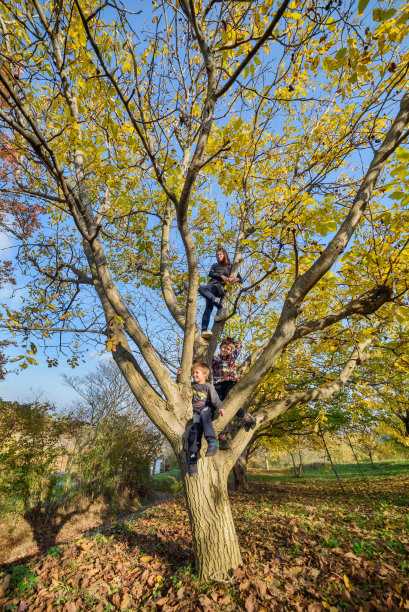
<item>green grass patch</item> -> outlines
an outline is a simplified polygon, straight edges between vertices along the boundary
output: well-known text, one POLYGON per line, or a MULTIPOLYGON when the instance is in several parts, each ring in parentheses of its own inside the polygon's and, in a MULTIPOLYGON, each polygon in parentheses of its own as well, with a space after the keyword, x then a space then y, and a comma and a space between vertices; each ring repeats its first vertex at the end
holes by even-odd
MULTIPOLYGON (((395 476, 409 473, 409 461, 392 462, 383 461, 375 463, 376 469, 371 466, 370 462, 362 462, 359 466, 355 463, 339 464, 335 464, 335 468, 339 477, 343 479, 370 479, 378 477, 382 477, 395 476)), ((248 476, 250 481, 261 482, 298 482, 302 484, 318 480, 332 480, 336 479, 335 473, 330 464, 324 467, 312 469, 304 468, 300 478, 296 478, 291 468, 274 469, 267 471, 253 471, 249 470, 248 476)))

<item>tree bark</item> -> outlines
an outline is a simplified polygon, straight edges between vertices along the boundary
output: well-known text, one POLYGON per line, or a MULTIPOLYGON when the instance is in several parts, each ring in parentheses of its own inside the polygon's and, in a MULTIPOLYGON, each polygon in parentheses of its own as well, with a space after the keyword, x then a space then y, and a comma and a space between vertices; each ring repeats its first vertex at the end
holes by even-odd
POLYGON ((198 474, 192 477, 187 474, 186 454, 183 449, 178 455, 179 464, 183 478, 188 512, 190 520, 197 575, 201 580, 208 580, 224 578, 242 563, 238 541, 231 511, 227 488, 228 469, 217 458, 205 458, 203 450, 198 461, 198 474))
POLYGON ((371 450, 368 450, 368 455, 370 460, 371 468, 375 470, 377 467, 374 463, 373 458, 373 454, 371 450))
POLYGON ((294 477, 297 477, 297 467, 295 461, 295 456, 293 452, 291 450, 290 453, 289 453, 291 457, 293 465, 294 477))
POLYGON ((243 492, 249 490, 249 484, 247 476, 247 454, 245 450, 240 456, 233 467, 234 485, 235 490, 243 492))
POLYGON ((300 447, 298 450, 299 458, 298 475, 299 479, 301 477, 302 473, 303 464, 302 459, 302 455, 300 447))

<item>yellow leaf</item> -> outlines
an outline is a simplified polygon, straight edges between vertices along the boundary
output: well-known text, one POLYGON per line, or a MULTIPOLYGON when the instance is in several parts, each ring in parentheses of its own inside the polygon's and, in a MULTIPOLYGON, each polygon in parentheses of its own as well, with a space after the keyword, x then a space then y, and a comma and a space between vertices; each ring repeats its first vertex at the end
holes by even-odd
POLYGON ((289 570, 291 574, 295 575, 299 574, 302 570, 303 569, 299 566, 295 566, 291 568, 289 570))
POLYGON ((140 561, 144 563, 147 562, 151 561, 154 558, 151 556, 147 555, 142 557, 141 556, 140 561))
POLYGON ((67 312, 69 313, 66 313, 61 316, 60 315, 60 320, 63 320, 71 316, 73 316, 73 313, 71 312, 67 312))
POLYGON ((348 590, 352 590, 353 587, 348 578, 344 573, 343 579, 345 584, 345 585, 348 590))

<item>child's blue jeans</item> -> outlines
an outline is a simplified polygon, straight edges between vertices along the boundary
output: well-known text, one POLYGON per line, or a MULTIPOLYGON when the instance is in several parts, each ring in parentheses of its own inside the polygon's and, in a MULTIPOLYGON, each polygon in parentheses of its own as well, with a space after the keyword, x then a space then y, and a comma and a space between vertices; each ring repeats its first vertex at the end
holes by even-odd
POLYGON ((220 283, 210 283, 207 285, 201 286, 198 290, 200 295, 205 298, 206 302, 206 306, 203 314, 202 321, 202 331, 207 331, 209 323, 211 314, 214 306, 221 308, 220 302, 216 298, 222 299, 225 293, 223 288, 220 283))
POLYGON ((193 418, 193 424, 190 429, 188 435, 188 451, 192 453, 197 453, 201 447, 202 434, 208 442, 212 439, 216 440, 216 436, 211 419, 212 415, 212 411, 210 406, 206 406, 200 413, 194 413, 193 418))

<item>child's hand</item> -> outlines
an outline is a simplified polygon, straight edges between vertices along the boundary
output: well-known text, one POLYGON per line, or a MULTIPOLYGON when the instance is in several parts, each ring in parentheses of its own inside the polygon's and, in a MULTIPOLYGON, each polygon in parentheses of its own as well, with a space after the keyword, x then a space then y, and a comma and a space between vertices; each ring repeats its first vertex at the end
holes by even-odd
POLYGON ((182 369, 180 366, 177 371, 177 376, 180 376, 182 373, 182 369))
POLYGON ((219 409, 219 413, 221 417, 222 416, 223 417, 225 413, 225 411, 222 407, 222 409, 219 409))

